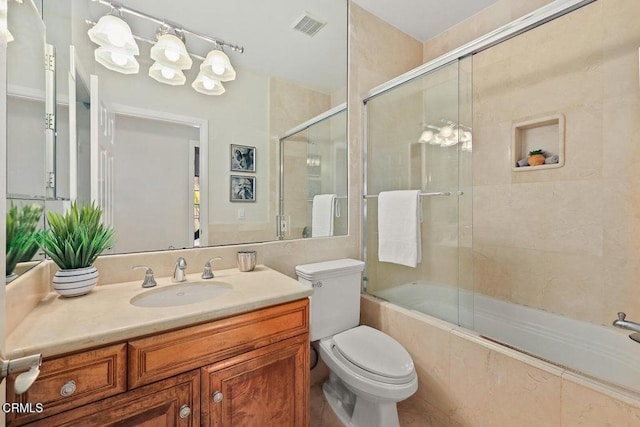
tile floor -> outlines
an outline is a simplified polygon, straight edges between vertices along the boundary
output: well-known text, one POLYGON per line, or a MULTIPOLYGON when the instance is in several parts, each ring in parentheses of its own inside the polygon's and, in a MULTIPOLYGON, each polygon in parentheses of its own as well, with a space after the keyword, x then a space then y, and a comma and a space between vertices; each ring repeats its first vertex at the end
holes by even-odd
MULTIPOLYGON (((322 382, 318 382, 311 387, 310 394, 310 427, 343 427, 342 425, 331 409, 324 396, 322 390, 322 382)), ((428 417, 425 417, 424 413, 420 412, 411 398, 398 405, 399 418, 401 427, 439 427, 443 425, 428 417)))

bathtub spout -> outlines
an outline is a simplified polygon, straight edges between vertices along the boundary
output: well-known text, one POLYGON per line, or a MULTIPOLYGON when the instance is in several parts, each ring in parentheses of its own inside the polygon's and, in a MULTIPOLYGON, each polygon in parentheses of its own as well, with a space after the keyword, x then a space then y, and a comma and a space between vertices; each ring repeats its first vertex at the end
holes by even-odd
POLYGON ((619 312, 618 315, 618 319, 615 320, 612 324, 613 326, 634 331, 636 332, 640 332, 640 324, 635 322, 625 320, 626 316, 627 315, 623 312, 619 312))

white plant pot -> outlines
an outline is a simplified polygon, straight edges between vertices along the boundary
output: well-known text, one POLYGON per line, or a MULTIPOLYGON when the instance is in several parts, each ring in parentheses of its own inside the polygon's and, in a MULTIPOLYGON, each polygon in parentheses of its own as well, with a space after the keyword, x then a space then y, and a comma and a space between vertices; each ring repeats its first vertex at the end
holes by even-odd
POLYGON ((90 267, 64 270, 58 270, 55 274, 52 282, 54 290, 64 297, 71 297, 84 295, 90 292, 97 283, 99 275, 97 269, 93 266, 88 266, 90 267))

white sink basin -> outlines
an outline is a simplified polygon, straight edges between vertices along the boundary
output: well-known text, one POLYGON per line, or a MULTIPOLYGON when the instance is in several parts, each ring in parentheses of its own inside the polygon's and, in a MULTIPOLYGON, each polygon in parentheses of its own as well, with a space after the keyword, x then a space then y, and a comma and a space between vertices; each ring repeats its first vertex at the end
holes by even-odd
POLYGON ((199 302, 224 295, 232 290, 232 285, 228 283, 219 281, 207 282, 187 282, 171 285, 158 287, 135 296, 130 301, 131 305, 142 307, 169 307, 185 305, 199 302))

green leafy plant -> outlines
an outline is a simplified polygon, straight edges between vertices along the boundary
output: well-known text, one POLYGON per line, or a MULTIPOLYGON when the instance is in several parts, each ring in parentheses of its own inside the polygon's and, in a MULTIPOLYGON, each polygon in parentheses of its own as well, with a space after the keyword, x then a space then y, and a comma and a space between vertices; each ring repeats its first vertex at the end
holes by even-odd
POLYGON ((75 201, 69 210, 64 215, 57 212, 48 212, 47 217, 50 227, 41 237, 40 244, 45 253, 57 264, 60 269, 73 269, 89 267, 102 252, 112 245, 114 233, 112 228, 101 223, 102 209, 94 204, 83 204, 80 209, 75 201))
POLYGON ((16 267, 17 263, 31 260, 37 251, 41 232, 36 230, 43 211, 43 207, 37 204, 29 205, 24 205, 21 209, 12 204, 8 210, 6 216, 6 275, 10 275, 16 267))
POLYGON ((544 150, 540 149, 536 150, 534 150, 529 152, 529 156, 538 155, 544 155, 544 150))

